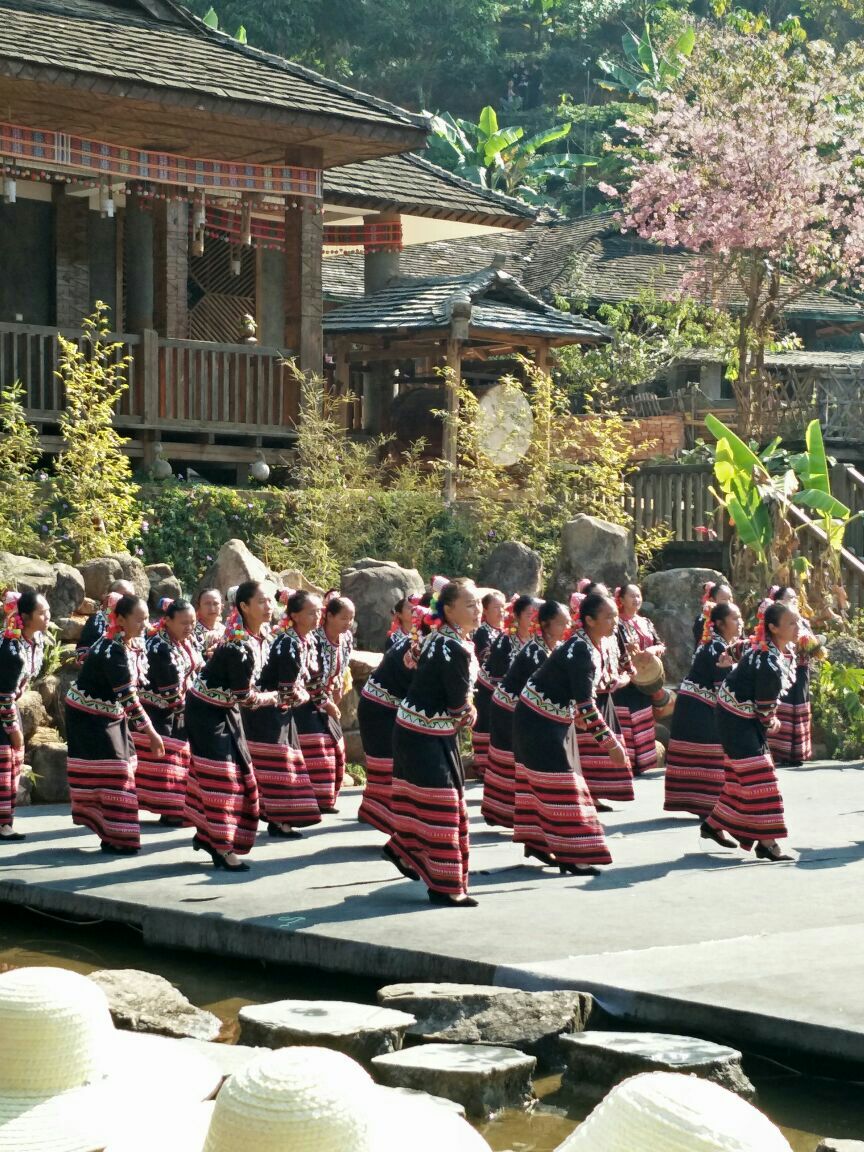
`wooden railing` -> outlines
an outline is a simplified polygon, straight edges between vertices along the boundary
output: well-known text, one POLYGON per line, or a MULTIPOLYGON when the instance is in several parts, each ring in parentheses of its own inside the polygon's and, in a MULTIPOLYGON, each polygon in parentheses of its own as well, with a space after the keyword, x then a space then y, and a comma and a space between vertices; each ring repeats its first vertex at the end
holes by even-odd
MULTIPOLYGON (((131 357, 125 373, 129 385, 115 406, 118 428, 139 428, 155 432, 168 431, 214 432, 240 435, 293 436, 300 405, 299 386, 278 349, 159 338, 155 332, 147 331, 140 335, 121 333, 110 337, 120 345, 116 358, 131 357)), ((29 418, 38 424, 56 423, 65 406, 64 386, 57 374, 59 351, 56 328, 0 323, 0 387, 19 379, 24 387, 24 404, 29 418)), ((81 331, 63 330, 60 334, 86 348, 81 331)))

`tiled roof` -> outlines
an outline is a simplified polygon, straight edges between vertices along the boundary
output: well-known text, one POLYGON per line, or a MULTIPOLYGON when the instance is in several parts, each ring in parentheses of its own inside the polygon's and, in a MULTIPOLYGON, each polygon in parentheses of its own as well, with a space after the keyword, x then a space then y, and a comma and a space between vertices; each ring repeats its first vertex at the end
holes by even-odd
MULTIPOLYGON (((822 368, 837 371, 857 373, 864 371, 864 351, 826 351, 801 349, 787 352, 766 353, 764 360, 767 367, 776 368, 822 368)), ((683 363, 723 363, 725 358, 712 349, 693 349, 679 356, 678 360, 683 363)))
POLYGON ((471 327, 510 334, 541 337, 576 342, 595 342, 605 338, 609 330, 597 322, 557 310, 531 294, 510 275, 498 269, 488 268, 473 275, 424 279, 402 278, 373 294, 344 305, 326 314, 324 318, 324 332, 329 335, 384 331, 391 333, 397 331, 439 330, 449 327, 454 308, 459 303, 471 302, 471 327))
POLYGON ((325 78, 301 66, 240 43, 229 36, 214 31, 174 5, 101 3, 95 0, 0 0, 0 63, 25 64, 55 80, 57 71, 132 83, 151 88, 196 93, 222 101, 245 103, 369 123, 382 127, 425 129, 425 119, 325 78), (146 9, 159 12, 163 7, 176 13, 176 19, 155 18, 146 9))
POLYGON ((333 168, 324 173, 325 199, 331 203, 378 209, 399 209, 411 215, 460 220, 507 227, 525 227, 536 217, 536 211, 519 200, 486 190, 413 154, 403 154, 383 157, 333 168))
MULTIPOLYGON (((591 306, 635 297, 644 289, 652 288, 660 297, 673 298, 679 294, 682 280, 700 258, 685 252, 665 250, 633 236, 621 234, 610 212, 571 220, 535 223, 523 232, 508 236, 497 234, 433 242, 406 248, 401 257, 401 271, 417 275, 443 274, 454 269, 468 271, 488 265, 496 251, 506 254, 504 268, 518 278, 530 292, 551 301, 556 295, 585 297, 591 306)), ((809 290, 794 300, 786 310, 791 318, 846 322, 864 319, 864 312, 850 295, 809 290)), ((324 290, 328 298, 350 298, 363 294, 363 259, 350 256, 328 258, 324 265, 324 290)), ((721 304, 734 310, 744 302, 732 285, 723 285, 719 294, 721 304)))

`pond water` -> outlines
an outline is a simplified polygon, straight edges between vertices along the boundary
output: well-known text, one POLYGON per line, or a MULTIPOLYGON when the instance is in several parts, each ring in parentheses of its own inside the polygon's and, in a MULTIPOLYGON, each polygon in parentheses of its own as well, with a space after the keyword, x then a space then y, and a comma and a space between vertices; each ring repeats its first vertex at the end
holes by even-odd
MULTIPOLYGON (((85 973, 101 968, 135 968, 156 972, 174 983, 193 1003, 214 1013, 225 1022, 221 1039, 229 1043, 236 1039, 237 1013, 244 1005, 288 998, 342 999, 373 1003, 379 981, 298 968, 283 968, 202 956, 193 953, 145 947, 133 929, 96 923, 85 925, 67 923, 57 918, 0 905, 0 966, 54 965, 85 973)), ((759 1090, 759 1105, 785 1132, 795 1152, 814 1152, 821 1135, 864 1140, 864 1092, 861 1084, 803 1074, 759 1056, 746 1056, 745 1068, 759 1090)), ((585 1115, 560 1093, 560 1076, 540 1077, 535 1084, 541 1102, 532 1115, 506 1111, 480 1129, 495 1152, 553 1152, 585 1115)))

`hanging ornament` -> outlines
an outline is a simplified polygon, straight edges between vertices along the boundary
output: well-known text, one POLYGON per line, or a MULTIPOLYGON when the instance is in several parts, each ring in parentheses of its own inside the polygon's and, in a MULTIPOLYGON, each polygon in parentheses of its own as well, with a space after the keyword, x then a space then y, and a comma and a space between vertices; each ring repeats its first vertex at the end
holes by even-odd
POLYGON ((3 199, 5 204, 14 204, 17 200, 17 184, 15 179, 7 176, 3 181, 3 199))
POLYGON ((115 206, 112 189, 109 183, 105 182, 99 184, 99 208, 100 214, 103 219, 107 218, 113 219, 115 212, 115 206))
POLYGON ((252 244, 252 205, 251 200, 247 197, 243 197, 241 204, 240 229, 240 243, 249 248, 252 244))
POLYGON ((232 276, 237 277, 241 276, 242 266, 242 248, 236 244, 231 244, 230 249, 230 268, 232 276))

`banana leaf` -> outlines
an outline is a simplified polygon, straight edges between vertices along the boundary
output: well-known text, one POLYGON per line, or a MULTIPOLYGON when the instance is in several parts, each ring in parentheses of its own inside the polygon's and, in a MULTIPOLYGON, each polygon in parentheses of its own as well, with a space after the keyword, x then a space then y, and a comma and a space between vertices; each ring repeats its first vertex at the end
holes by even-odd
POLYGON ((830 494, 817 487, 812 487, 793 495, 793 503, 812 509, 824 516, 843 521, 847 521, 850 516, 850 509, 830 494))
POLYGON ((706 426, 718 441, 724 439, 728 441, 732 454, 733 459, 737 467, 745 471, 764 470, 764 464, 749 447, 744 441, 712 414, 708 412, 705 419, 706 426))
POLYGON ((761 535, 757 526, 741 505, 735 496, 730 496, 727 502, 727 509, 734 523, 741 544, 755 552, 760 559, 764 561, 766 557, 765 550, 761 535))
POLYGON ((820 424, 818 420, 813 420, 808 425, 805 436, 808 458, 808 486, 819 490, 830 495, 831 491, 829 468, 820 424))
POLYGON ((499 130, 497 115, 493 107, 487 105, 482 110, 479 118, 477 127, 484 138, 488 138, 494 135, 499 130))

